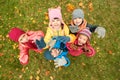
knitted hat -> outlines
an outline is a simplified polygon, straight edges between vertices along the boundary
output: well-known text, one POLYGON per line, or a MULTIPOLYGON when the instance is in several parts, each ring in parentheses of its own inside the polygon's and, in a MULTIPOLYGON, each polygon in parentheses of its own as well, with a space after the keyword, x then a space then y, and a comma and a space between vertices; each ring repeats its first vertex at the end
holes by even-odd
POLYGON ((86 35, 90 40, 91 34, 91 33, 88 29, 84 29, 80 31, 79 34, 83 34, 86 35))
POLYGON ((79 9, 75 9, 72 14, 72 19, 79 18, 85 19, 84 18, 84 14, 83 10, 79 9))
POLYGON ((57 18, 61 20, 62 22, 62 19, 61 8, 59 7, 55 8, 49 8, 48 10, 48 14, 50 22, 51 23, 54 18, 57 18))
POLYGON ((44 53, 44 57, 48 60, 54 60, 54 58, 51 54, 51 53, 52 52, 47 49, 44 53))
POLYGON ((24 31, 18 28, 12 28, 9 33, 10 34, 8 34, 10 39, 16 42, 18 42, 19 37, 26 32, 24 32, 24 31))

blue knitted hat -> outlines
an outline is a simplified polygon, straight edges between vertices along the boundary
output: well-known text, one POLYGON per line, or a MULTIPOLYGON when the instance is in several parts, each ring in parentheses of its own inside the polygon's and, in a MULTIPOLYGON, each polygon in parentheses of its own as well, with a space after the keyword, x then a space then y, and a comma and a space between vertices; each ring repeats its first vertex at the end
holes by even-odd
POLYGON ((85 19, 84 18, 84 14, 83 10, 79 9, 75 9, 72 14, 72 19, 79 18, 85 19))

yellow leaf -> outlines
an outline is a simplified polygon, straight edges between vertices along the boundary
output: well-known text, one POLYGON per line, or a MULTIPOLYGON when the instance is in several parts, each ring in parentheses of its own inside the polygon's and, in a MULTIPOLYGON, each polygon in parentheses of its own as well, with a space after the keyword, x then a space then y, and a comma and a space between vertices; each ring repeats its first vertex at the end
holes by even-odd
POLYGON ((50 79, 53 80, 54 80, 53 76, 50 76, 50 79))
POLYGON ((31 74, 30 79, 31 80, 33 80, 33 76, 31 74))
POLYGON ((40 77, 38 76, 37 75, 36 80, 40 80, 40 77))
POLYGON ((66 5, 67 9, 68 12, 72 12, 75 8, 74 5, 73 5, 69 3, 69 4, 66 5))

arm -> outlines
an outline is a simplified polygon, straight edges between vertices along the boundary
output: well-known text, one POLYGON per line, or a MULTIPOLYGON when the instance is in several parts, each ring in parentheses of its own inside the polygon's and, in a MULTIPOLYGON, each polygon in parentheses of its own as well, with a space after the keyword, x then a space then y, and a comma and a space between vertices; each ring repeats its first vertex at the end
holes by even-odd
POLYGON ((92 24, 87 24, 87 28, 90 29, 91 32, 94 32, 98 34, 98 38, 101 38, 99 37, 104 38, 105 37, 106 29, 104 27, 91 25, 92 24))
POLYGON ((29 49, 28 48, 20 44, 19 45, 20 55, 19 59, 21 64, 25 65, 28 64, 29 58, 29 53, 28 55, 29 49))

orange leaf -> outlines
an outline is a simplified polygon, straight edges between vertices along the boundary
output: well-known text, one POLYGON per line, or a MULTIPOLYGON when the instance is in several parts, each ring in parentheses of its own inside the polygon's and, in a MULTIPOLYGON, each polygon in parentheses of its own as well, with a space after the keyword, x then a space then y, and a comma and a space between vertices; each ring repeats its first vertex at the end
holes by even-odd
POLYGON ((92 11, 93 11, 93 6, 92 2, 89 2, 88 5, 89 10, 92 11))
POLYGON ((47 77, 50 73, 50 71, 46 71, 45 74, 47 77))
POLYGON ((72 12, 75 8, 74 5, 73 5, 69 3, 69 4, 66 5, 67 9, 68 12, 72 12))
POLYGON ((5 54, 1 53, 0 52, 0 56, 3 56, 5 54))
POLYGON ((114 53, 110 50, 107 52, 110 54, 114 53))

